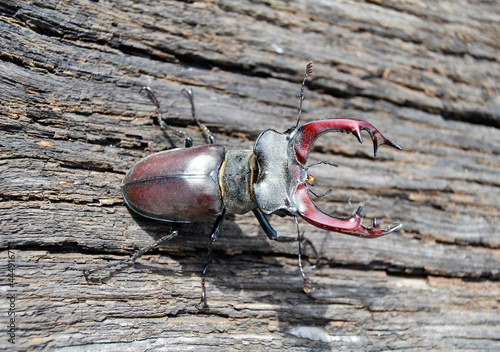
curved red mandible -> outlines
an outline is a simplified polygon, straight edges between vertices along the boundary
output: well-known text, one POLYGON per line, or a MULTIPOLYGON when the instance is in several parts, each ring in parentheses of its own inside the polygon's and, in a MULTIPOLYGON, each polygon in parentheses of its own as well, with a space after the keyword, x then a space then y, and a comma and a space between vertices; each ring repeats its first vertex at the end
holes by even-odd
POLYGON ((314 226, 327 230, 360 237, 369 238, 376 238, 390 233, 397 230, 402 227, 401 223, 398 224, 385 230, 378 227, 376 218, 373 219, 373 227, 366 227, 361 224, 361 218, 362 204, 358 209, 354 215, 348 218, 338 218, 328 215, 317 208, 310 198, 306 184, 300 184, 297 188, 293 196, 297 206, 298 214, 305 220, 314 226))
MULTIPOLYGON (((328 230, 356 236, 371 238, 383 236, 400 228, 402 224, 398 224, 385 230, 379 228, 375 217, 373 220, 373 226, 367 228, 361 224, 361 218, 362 204, 358 209, 354 215, 348 218, 337 218, 326 214, 316 207, 310 198, 307 185, 303 183, 298 185, 293 194, 293 199, 297 208, 297 212, 304 220, 317 227, 328 230)), ((365 130, 369 133, 374 145, 374 156, 381 145, 386 144, 396 148, 401 149, 397 144, 384 137, 373 125, 365 121, 354 119, 328 119, 311 122, 304 125, 298 129, 297 134, 293 141, 293 147, 297 161, 303 165, 306 163, 310 151, 316 139, 323 134, 329 132, 345 132, 354 134, 362 144, 361 130, 365 130)))
POLYGON ((303 164, 306 162, 309 153, 315 140, 324 133, 331 132, 345 132, 352 133, 356 136, 360 143, 362 143, 361 130, 367 131, 370 135, 373 141, 374 147, 374 155, 376 156, 378 147, 381 145, 386 144, 394 147, 398 149, 402 149, 400 146, 386 138, 372 125, 365 121, 354 119, 347 119, 328 119, 311 122, 304 125, 298 129, 297 135, 294 139, 294 149, 297 160, 303 164))

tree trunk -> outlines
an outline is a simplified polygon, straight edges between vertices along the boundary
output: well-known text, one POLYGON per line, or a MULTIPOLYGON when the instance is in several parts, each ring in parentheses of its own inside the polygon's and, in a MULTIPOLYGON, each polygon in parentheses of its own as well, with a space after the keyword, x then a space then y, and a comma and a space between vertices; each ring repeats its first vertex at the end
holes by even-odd
MULTIPOLYGON (((392 1, 120 1, 0 1, 0 137, 1 149, 0 198, 2 310, 0 347, 10 350, 225 351, 499 350, 500 186, 500 8, 495 1, 396 2, 392 1), (181 89, 192 88, 198 117, 213 131, 217 141, 228 149, 251 149, 260 132, 269 127, 282 132, 297 122, 300 87, 307 61, 314 60, 314 73, 307 79, 302 123, 325 118, 357 118, 370 122, 404 151, 382 146, 375 159, 367 133, 361 146, 352 135, 333 133, 322 136, 315 144, 308 163, 321 160, 340 165, 336 168, 322 164, 310 169, 316 180, 315 192, 334 191, 314 202, 330 215, 350 216, 362 201, 365 226, 376 216, 382 228, 401 220, 403 230, 372 241, 325 231, 300 221, 300 228, 320 252, 321 266, 304 265, 312 291, 304 293, 297 263, 298 244, 270 242, 252 215, 227 215, 214 250, 214 260, 207 273, 208 310, 197 307, 201 293, 200 276, 207 259, 207 240, 214 222, 181 224, 180 235, 138 259, 134 265, 123 265, 94 273, 87 284, 82 270, 119 262, 168 233, 171 225, 134 215, 124 204, 120 191, 121 178, 136 161, 155 152, 183 145, 183 140, 158 128, 156 107, 140 88, 146 84, 156 92, 167 122, 192 136, 196 146, 207 142, 192 120, 190 103, 181 89)), ((270 222, 280 235, 297 236, 292 217, 270 216, 270 222)), ((310 247, 305 248, 310 264, 315 260, 310 247)))

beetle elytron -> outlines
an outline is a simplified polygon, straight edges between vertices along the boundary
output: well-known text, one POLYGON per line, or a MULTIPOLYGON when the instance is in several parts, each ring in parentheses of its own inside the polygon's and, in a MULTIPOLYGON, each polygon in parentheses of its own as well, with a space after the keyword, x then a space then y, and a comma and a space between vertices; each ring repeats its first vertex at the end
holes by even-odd
MULTIPOLYGON (((224 146, 215 144, 215 139, 206 126, 196 119, 192 90, 185 90, 191 102, 193 118, 207 138, 210 144, 192 148, 192 140, 183 132, 165 123, 157 100, 149 87, 145 87, 156 105, 160 126, 185 139, 185 148, 168 150, 151 155, 139 161, 128 171, 121 184, 122 194, 127 205, 138 214, 153 219, 176 223, 187 223, 214 219, 215 223, 210 236, 208 262, 202 274, 202 303, 206 308, 205 275, 212 258, 212 248, 221 226, 226 211, 236 214, 242 214, 252 211, 268 237, 277 241, 299 241, 299 267, 306 287, 306 281, 300 261, 300 243, 303 239, 298 229, 297 215, 316 227, 345 234, 369 238, 382 236, 403 227, 401 223, 384 230, 379 227, 375 218, 371 227, 361 225, 362 204, 350 218, 337 218, 326 214, 317 208, 310 198, 310 193, 317 195, 308 188, 314 178, 308 172, 307 160, 313 144, 320 135, 332 131, 353 133, 362 144, 361 130, 367 131, 373 140, 375 157, 378 147, 384 144, 400 149, 398 145, 387 139, 373 126, 365 121, 353 119, 328 119, 311 122, 299 127, 304 97, 303 92, 307 76, 312 73, 312 61, 307 66, 300 93, 299 116, 296 125, 282 133, 271 129, 264 130, 257 139, 252 150, 226 150, 224 146), (298 237, 280 237, 269 223, 265 215, 294 216, 297 227, 298 237)), ((110 267, 135 260, 147 251, 178 234, 174 226, 168 235, 126 260, 106 267, 110 267)), ((84 271, 86 278, 93 272, 102 268, 84 271)))

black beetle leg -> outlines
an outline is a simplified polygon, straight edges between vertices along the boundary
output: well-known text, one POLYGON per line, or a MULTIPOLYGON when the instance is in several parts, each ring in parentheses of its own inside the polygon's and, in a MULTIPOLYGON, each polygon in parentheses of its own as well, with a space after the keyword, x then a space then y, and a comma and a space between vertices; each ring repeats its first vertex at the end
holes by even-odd
POLYGON ((253 212, 257 219, 260 225, 263 229, 267 235, 269 239, 274 240, 280 242, 290 242, 297 241, 297 238, 293 237, 290 237, 278 236, 277 232, 274 230, 262 212, 258 209, 254 209, 253 212))
MULTIPOLYGON (((318 252, 312 241, 305 237, 304 238, 304 234, 302 234, 301 239, 305 244, 310 246, 314 254, 315 259, 315 263, 310 267, 313 268, 313 269, 319 267, 320 263, 320 257, 318 252)), ((302 249, 304 247, 302 247, 298 249, 302 249)))
POLYGON ((202 273, 201 279, 202 293, 200 304, 204 308, 208 308, 208 305, 206 299, 205 277, 209 266, 213 259, 213 245, 216 240, 222 224, 226 212, 225 208, 222 214, 217 218, 212 230, 209 240, 208 246, 208 250, 207 263, 202 273))
POLYGON ((298 257, 298 261, 300 273, 303 279, 303 288, 306 293, 310 292, 309 285, 309 281, 304 272, 302 262, 302 256, 303 252, 302 247, 302 243, 303 241, 310 245, 314 253, 316 258, 316 262, 315 266, 319 266, 320 259, 317 251, 311 241, 303 237, 300 233, 300 231, 297 217, 294 217, 296 223, 297 231, 297 237, 288 237, 278 236, 277 232, 274 230, 262 212, 258 209, 254 209, 253 211, 261 226, 264 230, 269 238, 276 241, 281 242, 289 242, 298 241, 299 248, 298 257))
POLYGON ((103 266, 93 269, 83 271, 85 277, 88 283, 89 277, 94 272, 115 267, 129 262, 134 262, 140 257, 147 252, 155 248, 164 242, 169 240, 178 235, 178 230, 171 229, 169 233, 158 240, 152 244, 140 250, 129 258, 116 263, 103 266))
POLYGON ((196 114, 194 102, 194 98, 192 90, 188 88, 188 89, 185 88, 181 91, 186 94, 190 101, 191 105, 192 112, 192 116, 202 132, 205 136, 210 144, 215 144, 215 138, 212 133, 205 124, 202 123, 197 119, 196 114))
POLYGON ((303 280, 303 289, 305 293, 309 293, 311 289, 309 280, 306 275, 303 268, 302 262, 302 258, 303 250, 302 244, 303 240, 306 244, 310 245, 313 251, 316 258, 316 263, 311 268, 315 268, 319 266, 320 262, 320 258, 318 253, 315 247, 311 241, 300 234, 299 224, 296 215, 294 217, 296 224, 298 236, 298 244, 299 248, 298 255, 298 262, 299 270, 303 280))
POLYGON ((167 124, 163 118, 163 116, 159 102, 155 94, 149 86, 145 86, 140 89, 142 90, 146 90, 150 98, 156 106, 158 115, 158 121, 161 128, 169 131, 173 134, 179 137, 184 139, 185 147, 187 148, 192 146, 193 144, 192 138, 190 137, 184 132, 172 126, 167 124))
POLYGON ((306 294, 309 290, 309 281, 303 269, 302 260, 302 248, 301 244, 302 240, 302 236, 301 236, 297 217, 295 215, 294 217, 296 224, 297 229, 298 237, 297 236, 299 250, 298 251, 298 262, 299 270, 303 280, 303 289, 306 294))

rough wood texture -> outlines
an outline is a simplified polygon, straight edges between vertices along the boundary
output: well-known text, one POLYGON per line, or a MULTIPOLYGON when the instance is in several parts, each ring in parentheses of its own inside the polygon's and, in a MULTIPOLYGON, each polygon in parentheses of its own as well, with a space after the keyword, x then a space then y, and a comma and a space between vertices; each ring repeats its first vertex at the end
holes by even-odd
MULTIPOLYGON (((500 350, 500 250, 500 66, 499 62, 500 8, 496 1, 274 1, 92 1, 1 1, 0 6, 0 145, 1 306, 0 349, 35 350, 195 351, 452 350, 500 350), (375 159, 367 135, 362 146, 351 135, 329 134, 318 140, 310 159, 338 163, 340 168, 314 167, 319 190, 334 189, 333 193, 317 202, 326 212, 348 215, 363 201, 367 218, 377 216, 383 227, 398 219, 405 224, 403 231, 377 240, 365 240, 323 231, 301 222, 302 229, 321 252, 321 267, 316 270, 306 267, 314 290, 309 297, 303 293, 296 263, 297 244, 270 243, 252 216, 228 216, 216 246, 215 261, 206 280, 210 310, 197 310, 210 224, 183 225, 181 235, 139 260, 135 265, 102 271, 90 285, 86 283, 81 270, 119 261, 164 235, 169 226, 130 214, 119 193, 120 179, 133 163, 150 153, 183 144, 179 139, 165 134, 155 125, 155 105, 138 89, 149 84, 157 93, 171 123, 189 132, 198 144, 205 142, 191 121, 189 102, 180 92, 183 87, 193 87, 199 116, 216 133, 217 141, 231 148, 250 148, 260 132, 267 127, 283 130, 296 121, 301 76, 308 60, 315 60, 315 71, 306 88, 303 121, 332 117, 354 117, 369 121, 405 149, 401 152, 384 146, 375 159), (7 343, 8 306, 8 246, 15 255, 15 345, 7 343)), ((294 234, 294 219, 271 217, 272 225, 282 234, 294 234)))

